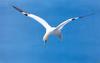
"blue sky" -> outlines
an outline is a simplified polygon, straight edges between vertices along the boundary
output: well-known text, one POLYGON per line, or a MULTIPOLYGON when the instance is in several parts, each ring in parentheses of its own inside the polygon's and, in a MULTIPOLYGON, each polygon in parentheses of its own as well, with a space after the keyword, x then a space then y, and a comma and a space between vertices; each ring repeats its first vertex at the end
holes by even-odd
POLYGON ((100 63, 100 27, 100 1, 98 0, 90 1, 92 0, 74 0, 76 1, 70 0, 0 0, 0 63, 100 63), (51 36, 50 35, 46 48, 43 48, 43 42, 42 38, 45 32, 45 29, 38 23, 34 20, 25 16, 24 16, 11 7, 13 5, 20 7, 20 8, 32 13, 33 13, 43 18, 52 26, 56 26, 63 21, 71 17, 80 16, 88 14, 93 12, 96 13, 95 15, 91 16, 71 22, 67 25, 64 28, 62 32, 63 34, 63 39, 61 42, 57 37, 51 36))

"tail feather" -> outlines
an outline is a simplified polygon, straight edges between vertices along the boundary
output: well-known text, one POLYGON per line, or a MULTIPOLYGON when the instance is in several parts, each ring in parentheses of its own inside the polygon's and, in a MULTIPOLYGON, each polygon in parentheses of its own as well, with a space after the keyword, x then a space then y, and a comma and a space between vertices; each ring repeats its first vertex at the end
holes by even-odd
POLYGON ((62 35, 61 31, 57 31, 57 33, 55 34, 61 41, 62 39, 62 35))

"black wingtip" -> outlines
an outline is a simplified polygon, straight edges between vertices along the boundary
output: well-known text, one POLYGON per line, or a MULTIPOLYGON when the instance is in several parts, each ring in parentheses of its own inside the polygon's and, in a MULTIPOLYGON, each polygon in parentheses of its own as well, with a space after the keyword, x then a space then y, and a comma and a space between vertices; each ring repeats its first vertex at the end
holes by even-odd
POLYGON ((20 12, 24 12, 24 11, 13 5, 12 6, 12 7, 20 12))
POLYGON ((82 16, 78 17, 81 18, 82 18, 93 15, 96 13, 90 13, 90 14, 82 16))
POLYGON ((17 7, 13 5, 12 6, 13 8, 20 12, 26 16, 28 16, 29 13, 24 11, 17 7))

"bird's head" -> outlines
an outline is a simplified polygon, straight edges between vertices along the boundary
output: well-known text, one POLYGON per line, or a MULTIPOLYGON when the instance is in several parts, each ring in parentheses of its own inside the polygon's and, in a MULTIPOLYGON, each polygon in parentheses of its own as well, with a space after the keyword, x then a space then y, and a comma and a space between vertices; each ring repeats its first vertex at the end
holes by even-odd
POLYGON ((46 34, 45 36, 44 34, 43 41, 46 42, 47 42, 48 38, 48 34, 46 34))

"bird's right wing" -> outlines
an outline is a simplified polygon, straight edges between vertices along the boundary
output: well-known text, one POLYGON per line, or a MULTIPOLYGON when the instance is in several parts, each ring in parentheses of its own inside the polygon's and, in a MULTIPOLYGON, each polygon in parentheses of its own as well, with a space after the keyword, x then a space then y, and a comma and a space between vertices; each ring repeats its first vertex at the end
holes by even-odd
POLYGON ((11 6, 14 8, 18 11, 22 13, 24 15, 30 17, 34 19, 42 25, 44 26, 42 27, 45 27, 47 29, 51 27, 45 20, 35 15, 24 11, 15 6, 11 6))
POLYGON ((72 21, 82 18, 92 15, 94 15, 94 13, 93 13, 83 16, 76 17, 72 18, 70 18, 59 24, 56 28, 57 29, 61 30, 65 25, 72 21))

